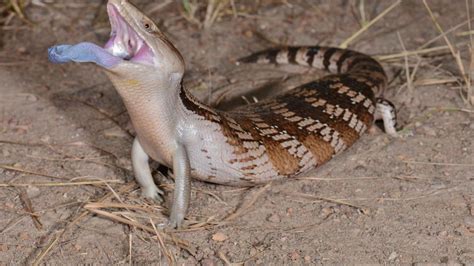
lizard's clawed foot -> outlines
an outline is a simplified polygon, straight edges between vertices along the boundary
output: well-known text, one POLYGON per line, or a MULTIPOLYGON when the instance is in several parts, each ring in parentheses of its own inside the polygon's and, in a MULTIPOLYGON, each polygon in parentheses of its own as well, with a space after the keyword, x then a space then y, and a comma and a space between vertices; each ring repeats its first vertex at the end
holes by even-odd
POLYGON ((163 196, 164 194, 165 193, 161 190, 155 185, 153 186, 149 186, 145 188, 142 188, 142 196, 153 201, 161 203, 164 202, 163 196))
POLYGON ((171 215, 169 219, 167 222, 157 224, 157 227, 161 229, 178 229, 182 228, 183 220, 185 219, 181 219, 179 222, 176 218, 177 217, 173 218, 171 215))

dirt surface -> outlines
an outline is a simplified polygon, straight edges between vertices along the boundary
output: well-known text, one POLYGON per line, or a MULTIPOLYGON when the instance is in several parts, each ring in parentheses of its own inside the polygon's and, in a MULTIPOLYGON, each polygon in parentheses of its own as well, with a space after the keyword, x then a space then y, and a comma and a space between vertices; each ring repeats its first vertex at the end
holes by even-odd
MULTIPOLYGON (((83 64, 52 65, 47 60, 46 48, 54 44, 87 41, 102 43, 108 38, 109 28, 104 4, 91 2, 46 1, 45 5, 30 4, 25 11, 33 26, 15 17, 0 33, 0 264, 32 263, 40 258, 47 264, 91 263, 98 264, 168 264, 171 256, 180 264, 222 265, 231 262, 248 264, 338 264, 367 263, 388 264, 447 263, 474 264, 474 114, 461 97, 458 82, 447 82, 460 79, 455 61, 447 49, 407 58, 408 67, 415 80, 407 87, 404 57, 382 61, 391 81, 386 96, 397 105, 402 138, 391 138, 375 128, 346 152, 302 179, 273 183, 267 186, 244 189, 195 182, 186 231, 159 233, 160 238, 171 236, 184 242, 179 244, 168 241, 162 246, 150 224, 166 222, 160 206, 144 201, 132 180, 130 154, 133 131, 121 100, 103 73, 93 65, 83 64), (96 205, 83 205, 98 202, 107 208, 96 205), (125 225, 127 221, 135 222, 136 226, 125 225), (86 181, 71 185, 70 181, 86 181), (101 180, 109 180, 108 187, 101 180)), ((338 45, 360 29, 361 13, 357 1, 236 1, 237 18, 228 7, 209 28, 204 29, 186 19, 179 4, 173 2, 158 9, 159 1, 134 1, 155 19, 184 55, 187 65, 185 84, 205 102, 219 103, 222 108, 245 103, 239 95, 245 93, 248 99, 275 94, 276 88, 283 89, 315 77, 319 72, 270 66, 235 66, 235 60, 252 52, 280 44, 299 45, 319 44, 338 45)), ((350 48, 374 55, 397 54, 403 50, 398 33, 407 50, 416 50, 439 34, 422 1, 404 1, 350 44, 350 48)), ((465 1, 428 1, 440 24, 446 31, 467 20, 465 1)), ((462 58, 467 59, 468 28, 465 24, 447 36, 460 48, 462 58)), ((365 1, 365 15, 369 21, 391 5, 394 1, 365 1)), ((158 182, 172 185, 172 180, 161 176, 158 170, 154 172, 158 182)), ((441 37, 426 47, 437 47, 446 45, 441 37)), ((202 21, 206 8, 201 8, 195 17, 202 21)))

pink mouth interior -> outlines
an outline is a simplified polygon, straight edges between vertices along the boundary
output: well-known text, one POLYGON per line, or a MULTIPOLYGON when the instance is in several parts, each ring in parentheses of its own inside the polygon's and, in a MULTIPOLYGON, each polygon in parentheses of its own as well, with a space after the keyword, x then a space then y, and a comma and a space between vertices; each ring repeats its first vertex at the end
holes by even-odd
POLYGON ((108 4, 107 9, 111 26, 111 37, 105 45, 104 48, 113 55, 123 59, 139 63, 153 64, 153 53, 150 48, 142 38, 137 33, 125 20, 120 14, 116 7, 112 4, 108 4))

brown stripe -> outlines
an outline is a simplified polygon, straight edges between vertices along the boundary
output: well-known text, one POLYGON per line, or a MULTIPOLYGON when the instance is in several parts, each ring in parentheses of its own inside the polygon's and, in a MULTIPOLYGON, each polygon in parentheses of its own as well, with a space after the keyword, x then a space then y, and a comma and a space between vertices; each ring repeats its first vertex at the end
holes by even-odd
POLYGON ((326 162, 331 159, 334 153, 334 149, 333 148, 330 144, 319 137, 320 136, 314 135, 309 135, 305 137, 304 142, 305 146, 313 155, 317 161, 319 165, 320 165, 326 162))
POLYGON ((341 73, 341 70, 344 64, 345 60, 352 57, 357 55, 358 54, 350 50, 345 50, 341 56, 339 58, 336 64, 337 66, 337 73, 341 73))
MULTIPOLYGON (((299 116, 305 118, 310 118, 319 121, 324 124, 326 124, 331 128, 337 131, 344 142, 348 147, 359 138, 359 134, 352 128, 348 124, 348 122, 343 120, 343 116, 333 117, 325 112, 325 106, 320 106, 316 107, 311 105, 311 103, 306 102, 304 98, 291 95, 285 95, 284 100, 288 103, 287 108, 299 116)), ((327 87, 327 84, 323 85, 314 82, 309 84, 300 90, 313 90, 316 92, 314 98, 326 100, 326 104, 339 105, 341 108, 350 110, 353 113, 359 115, 361 112, 358 107, 350 102, 350 97, 336 93, 327 87)), ((316 130, 315 132, 311 133, 306 129, 302 129, 300 134, 320 134, 321 129, 316 130)), ((372 119, 369 117, 368 121, 364 121, 362 122, 372 123, 372 119)), ((369 112, 364 109, 364 112, 369 112)))
POLYGON ((190 110, 203 117, 207 120, 214 122, 219 122, 214 118, 216 117, 215 113, 210 111, 206 109, 206 107, 198 102, 192 95, 187 92, 185 88, 181 85, 179 95, 181 101, 186 108, 186 109, 190 110))
POLYGON ((307 54, 307 61, 309 66, 312 66, 314 59, 314 58, 318 53, 320 51, 320 47, 318 46, 312 46, 314 47, 309 47, 306 56, 307 54))
POLYGON ((324 53, 324 57, 323 62, 324 68, 329 71, 329 67, 331 62, 330 60, 332 56, 335 52, 341 50, 337 48, 328 48, 324 53))
MULTIPOLYGON (((330 159, 334 155, 334 150, 329 142, 324 141, 318 132, 311 132, 305 129, 298 129, 298 123, 290 122, 284 118, 283 114, 271 113, 261 117, 268 123, 278 124, 279 130, 284 130, 291 136, 295 136, 296 140, 300 142, 304 146, 313 154, 313 157, 317 159, 317 163, 320 164, 330 159)), ((309 104, 305 102, 303 98, 299 97, 293 98, 287 98, 287 96, 280 96, 275 101, 288 103, 285 107, 291 112, 294 112, 296 116, 305 117, 309 117, 314 108, 309 104)), ((316 120, 316 115, 312 117, 316 120)), ((303 158, 305 154, 301 157, 303 158)))
POLYGON ((293 64, 297 64, 296 59, 297 52, 298 52, 300 48, 298 47, 289 47, 288 50, 288 59, 289 63, 293 64))
MULTIPOLYGON (((279 174, 287 176, 294 174, 299 170, 299 160, 289 153, 285 148, 281 146, 280 142, 275 140, 270 136, 263 136, 259 134, 258 127, 249 119, 244 118, 240 118, 238 121, 242 128, 248 132, 253 136, 255 140, 261 142, 265 147, 267 155, 279 174)), ((281 126, 277 123, 270 123, 275 124, 281 126)), ((262 119, 267 122, 263 117, 262 119)))
POLYGON ((271 63, 276 63, 276 58, 281 49, 270 49, 266 50, 255 53, 243 58, 241 58, 237 61, 244 63, 255 63, 262 59, 266 59, 271 63))
POLYGON ((371 58, 367 56, 360 54, 361 55, 356 57, 348 63, 347 71, 349 72, 349 71, 358 69, 362 69, 366 67, 370 68, 368 69, 373 69, 374 72, 379 72, 384 73, 383 69, 378 62, 371 58))

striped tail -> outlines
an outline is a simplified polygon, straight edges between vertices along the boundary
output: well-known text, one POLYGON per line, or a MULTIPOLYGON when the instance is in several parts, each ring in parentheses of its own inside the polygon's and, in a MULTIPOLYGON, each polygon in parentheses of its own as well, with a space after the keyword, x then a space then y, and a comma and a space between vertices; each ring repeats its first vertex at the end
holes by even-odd
POLYGON ((238 62, 243 63, 276 64, 292 64, 315 68, 327 71, 334 74, 349 74, 353 77, 358 77, 363 78, 371 82, 373 86, 375 96, 381 96, 387 82, 387 77, 381 65, 373 58, 365 54, 350 50, 331 47, 313 46, 305 46, 303 47, 290 47, 278 49, 270 49, 258 52, 246 57, 239 59, 238 62))

